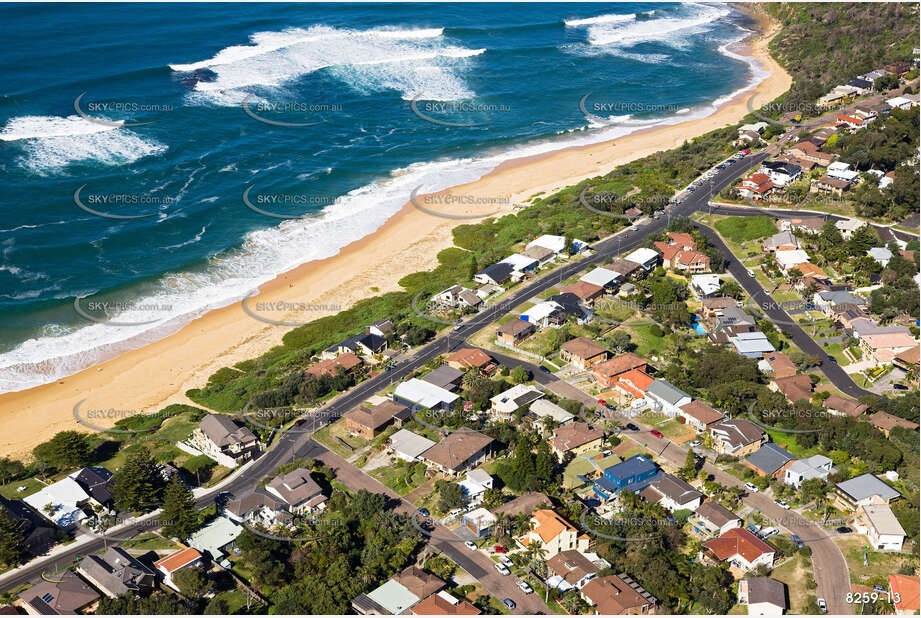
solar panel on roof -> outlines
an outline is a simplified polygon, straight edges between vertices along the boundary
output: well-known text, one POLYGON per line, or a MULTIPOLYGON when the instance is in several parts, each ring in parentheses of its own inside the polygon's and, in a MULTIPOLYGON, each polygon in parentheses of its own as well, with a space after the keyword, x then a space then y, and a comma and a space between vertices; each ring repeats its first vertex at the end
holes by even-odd
POLYGON ((53 595, 50 593, 45 593, 41 598, 44 602, 49 603, 54 599, 53 595))

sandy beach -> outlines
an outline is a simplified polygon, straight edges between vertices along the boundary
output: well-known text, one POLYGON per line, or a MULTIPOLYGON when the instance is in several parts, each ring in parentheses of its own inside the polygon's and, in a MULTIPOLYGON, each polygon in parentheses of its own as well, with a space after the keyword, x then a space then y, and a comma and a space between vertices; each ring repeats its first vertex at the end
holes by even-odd
MULTIPOLYGON (((0 454, 28 459, 33 447, 65 429, 88 430, 76 422, 72 408, 83 399, 85 408, 155 411, 170 403, 191 403, 184 394, 188 389, 203 386, 213 371, 262 354, 279 343, 290 327, 274 325, 252 318, 238 302, 193 321, 176 334, 59 381, 19 392, 0 395, 0 454)), ((359 299, 400 289, 397 282, 405 275, 435 267, 437 252, 452 245, 452 228, 477 219, 451 219, 432 216, 408 203, 374 233, 342 249, 337 256, 304 264, 267 284, 247 304, 252 309, 263 303, 310 303, 311 311, 261 313, 272 320, 303 323, 337 310, 322 311, 323 306, 347 308, 359 299)), ((709 116, 640 132, 609 142, 560 150, 540 156, 507 161, 477 181, 452 188, 426 204, 435 211, 442 196, 492 199, 502 197, 502 211, 509 212, 539 192, 550 193, 593 176, 606 173, 616 166, 676 146, 693 137, 738 121, 747 113, 751 89, 735 97, 709 116)), ((768 54, 767 42, 776 33, 770 25, 764 35, 752 37, 743 53, 755 57, 770 74, 754 90, 756 108, 788 90, 792 79, 768 54)), ((469 216, 492 214, 497 206, 473 206, 462 211, 469 216)), ((452 214, 462 210, 451 206, 452 214)))

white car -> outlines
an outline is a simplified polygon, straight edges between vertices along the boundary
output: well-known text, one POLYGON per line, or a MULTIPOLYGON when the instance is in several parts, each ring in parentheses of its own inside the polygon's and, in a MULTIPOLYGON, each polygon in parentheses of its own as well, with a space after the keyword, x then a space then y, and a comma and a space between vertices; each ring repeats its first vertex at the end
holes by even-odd
POLYGON ((529 594, 533 593, 533 588, 527 583, 523 581, 519 581, 518 580, 517 585, 525 594, 529 594))
POLYGON ((495 568, 499 574, 504 575, 510 575, 510 570, 504 565, 499 563, 495 563, 495 568))
POLYGON ((750 269, 746 269, 749 276, 754 277, 755 277, 755 272, 750 269))
POLYGON ((827 611, 827 606, 826 602, 824 598, 818 598, 817 600, 817 604, 820 610, 823 614, 828 612, 827 611))
POLYGON ((498 558, 499 562, 507 567, 513 567, 514 563, 508 556, 504 555, 500 555, 498 558))
POLYGON ((701 441, 699 440, 694 440, 689 443, 690 448, 691 447, 696 447, 701 445, 701 441))
POLYGON ((767 539, 776 535, 779 534, 779 529, 772 527, 761 530, 758 534, 762 539, 767 539))
POLYGON ((746 482, 744 486, 748 491, 755 493, 759 492, 759 491, 758 487, 753 484, 749 482, 746 482))
POLYGON ((478 549, 476 545, 471 541, 465 541, 464 544, 468 549, 475 551, 478 549))
POLYGON ((777 504, 782 508, 786 510, 790 510, 790 505, 783 500, 777 500, 777 504))

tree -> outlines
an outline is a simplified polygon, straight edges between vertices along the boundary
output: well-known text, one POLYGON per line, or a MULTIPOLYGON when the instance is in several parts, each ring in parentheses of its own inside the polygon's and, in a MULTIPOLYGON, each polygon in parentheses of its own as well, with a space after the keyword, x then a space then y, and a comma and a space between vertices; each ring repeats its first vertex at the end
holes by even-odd
POLYGON ((6 457, 0 457, 0 484, 5 484, 24 477, 26 472, 26 468, 22 462, 6 457))
POLYGON ((207 579, 200 568, 192 566, 180 569, 172 575, 172 580, 179 588, 183 595, 193 598, 199 598, 207 591, 209 584, 207 579))
POLYGON ((167 484, 163 494, 162 518, 166 522, 163 528, 163 533, 168 537, 173 537, 185 539, 200 526, 200 516, 196 508, 192 491, 179 479, 178 475, 174 475, 167 484))
POLYGON ((689 449, 686 455, 686 458, 683 466, 678 471, 677 475, 684 480, 688 481, 696 477, 696 467, 697 461, 693 449, 689 449))
POLYGON ((528 381, 530 378, 530 374, 526 368, 522 365, 518 365, 510 371, 510 376, 512 380, 515 384, 521 384, 528 381))
POLYGON ((550 450, 549 445, 547 440, 540 440, 538 444, 534 467, 535 469, 535 475, 542 488, 547 488, 553 484, 556 462, 555 457, 550 450))
POLYGON ((485 507, 491 509, 499 506, 505 502, 505 497, 501 489, 493 487, 486 489, 483 495, 483 503, 485 507))
POLYGON ((452 561, 441 555, 436 555, 429 559, 425 564, 425 569, 441 579, 447 581, 452 577, 456 570, 456 566, 452 561))
POLYGON ((25 539, 21 530, 5 508, 0 508, 0 565, 11 567, 19 564, 22 558, 25 539))
POLYGON ((228 615, 230 612, 230 608, 226 600, 217 596, 210 600, 204 610, 204 614, 209 615, 228 615))
POLYGON ((464 505, 463 490, 459 484, 447 481, 441 480, 436 482, 435 487, 438 494, 437 508, 442 512, 447 512, 464 505))
POLYGON ((33 455, 39 460, 52 465, 59 469, 65 469, 81 467, 87 464, 90 460, 92 451, 87 434, 69 430, 60 432, 48 441, 36 446, 33 450, 33 455))
POLYGON ((153 459, 148 449, 142 446, 136 452, 131 454, 124 465, 115 472, 112 492, 115 499, 115 503, 119 510, 138 512, 150 511, 159 506, 163 490, 164 482, 157 464, 153 459))

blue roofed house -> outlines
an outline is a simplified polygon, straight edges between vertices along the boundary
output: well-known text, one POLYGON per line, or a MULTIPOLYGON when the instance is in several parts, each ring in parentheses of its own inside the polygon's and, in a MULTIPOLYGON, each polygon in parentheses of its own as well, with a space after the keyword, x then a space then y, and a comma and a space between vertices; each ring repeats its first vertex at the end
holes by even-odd
POLYGON ((750 455, 745 461, 747 466, 761 476, 765 476, 774 479, 780 479, 784 478, 785 472, 796 459, 796 457, 775 443, 768 442, 755 452, 750 455))
POLYGON ((615 494, 625 490, 637 493, 644 489, 663 474, 655 463, 642 455, 636 455, 624 461, 605 469, 603 475, 594 482, 594 492, 605 500, 611 499, 615 494))

